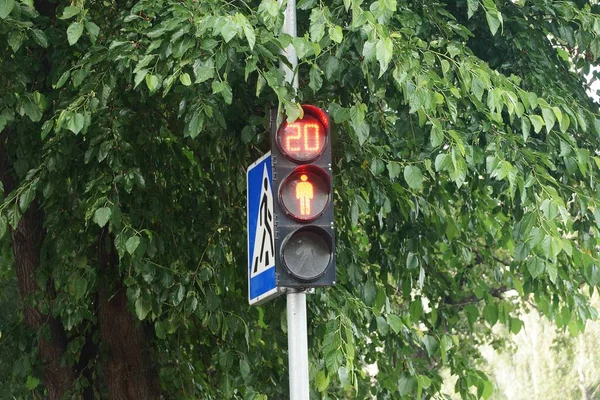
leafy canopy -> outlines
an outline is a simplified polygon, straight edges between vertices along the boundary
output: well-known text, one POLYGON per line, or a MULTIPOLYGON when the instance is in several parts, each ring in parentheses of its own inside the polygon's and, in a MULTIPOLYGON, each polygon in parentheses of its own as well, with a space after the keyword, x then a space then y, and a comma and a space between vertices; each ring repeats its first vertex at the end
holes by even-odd
MULTIPOLYGON (((311 389, 323 398, 421 398, 439 393, 443 368, 458 378, 455 389, 463 398, 490 397, 493 384, 476 366, 476 345, 489 340, 490 328, 500 322, 516 334, 522 327, 516 299, 531 301, 559 326, 578 333, 597 312, 588 305, 582 285, 593 291, 600 281, 598 246, 599 215, 598 194, 600 111, 587 95, 585 77, 600 58, 600 14, 595 2, 531 0, 505 1, 299 0, 297 38, 279 33, 284 19, 276 0, 239 2, 150 0, 60 3, 50 14, 28 1, 0 0, 0 128, 19 183, 15 190, 3 192, 0 214, 3 259, 8 253, 8 230, 33 203, 44 208, 46 235, 40 282, 52 281, 56 294, 51 310, 67 331, 69 346, 66 363, 75 363, 96 320, 94 299, 101 277, 95 244, 102 228, 111 232, 131 310, 149 330, 163 390, 178 398, 275 398, 287 396, 287 368, 284 299, 250 309, 246 301, 245 167, 267 150, 268 110, 278 106, 292 121, 302 114, 298 103, 309 102, 329 110, 333 123, 338 285, 309 297, 311 389), (291 44, 298 53, 300 88, 296 96, 279 69, 281 49, 291 44), (374 386, 365 366, 376 361, 378 370, 374 386)), ((43 391, 33 336, 10 334, 10 326, 23 326, 19 315, 1 316, 0 361, 21 349, 27 356, 12 365, 0 364, 1 389, 10 394, 43 391)), ((9 265, 1 264, 1 285, 16 284, 9 265)), ((1 303, 15 306, 15 299, 0 297, 1 303)), ((46 311, 51 305, 27 299, 46 311)))

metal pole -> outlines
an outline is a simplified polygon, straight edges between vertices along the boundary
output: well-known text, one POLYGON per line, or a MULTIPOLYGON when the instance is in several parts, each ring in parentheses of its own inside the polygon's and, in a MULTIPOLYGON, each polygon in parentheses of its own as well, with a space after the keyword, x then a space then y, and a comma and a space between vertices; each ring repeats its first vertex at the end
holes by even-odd
MULTIPOLYGON (((283 54, 288 60, 292 67, 290 70, 284 63, 280 63, 280 67, 285 73, 286 82, 291 83, 294 89, 298 89, 298 76, 296 72, 298 62, 296 52, 292 44, 284 49, 283 54)), ((282 29, 282 33, 286 33, 293 37, 297 37, 297 31, 296 27, 297 23, 296 18, 296 0, 288 0, 286 9, 284 11, 284 23, 282 29)), ((283 0, 278 0, 281 7, 283 3, 283 0)))
MULTIPOLYGON (((307 337, 306 293, 288 289, 287 294, 287 319, 288 341, 289 380, 290 400, 309 400, 308 348, 307 337)), ((285 73, 286 82, 291 83, 294 90, 298 89, 297 56, 294 48, 291 44, 282 52, 290 63, 291 68, 281 62, 280 67, 285 73)), ((282 32, 297 37, 296 22, 296 0, 288 0, 284 14, 285 18, 282 32)), ((282 6, 284 0, 279 0, 279 5, 282 6)))
POLYGON ((290 400, 309 400, 308 350, 307 345, 307 326, 306 303, 306 293, 302 292, 293 292, 288 288, 287 299, 287 317, 288 339, 289 376, 290 396, 290 400))

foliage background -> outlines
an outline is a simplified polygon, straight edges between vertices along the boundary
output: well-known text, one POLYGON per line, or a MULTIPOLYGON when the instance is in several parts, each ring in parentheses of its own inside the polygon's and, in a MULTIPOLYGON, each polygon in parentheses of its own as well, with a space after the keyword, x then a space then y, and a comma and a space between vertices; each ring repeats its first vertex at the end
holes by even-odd
POLYGON ((0 97, 1 154, 14 188, 4 179, 0 209, 1 271, 0 367, 3 395, 40 397, 52 390, 37 351, 50 333, 43 327, 29 330, 23 320, 29 307, 54 318, 66 338, 60 364, 74 371, 70 396, 91 389, 97 397, 107 397, 111 391, 110 365, 115 359, 107 333, 119 331, 98 310, 123 295, 125 311, 133 316, 163 392, 175 398, 281 398, 287 393, 284 299, 254 309, 246 306, 244 213, 245 167, 267 150, 268 110, 277 105, 292 120, 300 115, 299 100, 329 109, 334 126, 338 285, 310 297, 311 387, 315 398, 419 398, 439 395, 444 370, 455 376, 455 391, 465 398, 490 398, 494 385, 476 363, 479 348, 499 322, 515 335, 523 328, 519 304, 504 296, 512 289, 562 329, 575 333, 598 314, 587 300, 600 281, 598 262, 598 190, 600 113, 586 93, 585 76, 600 57, 600 16, 596 1, 515 1, 299 1, 299 38, 279 34, 283 19, 276 1, 128 1, 36 3, 29 1, 0 0, 0 97), (39 212, 45 234, 34 276, 38 289, 16 296, 22 255, 9 246, 32 212, 39 212), (299 53, 301 90, 295 96, 278 69, 280 50, 291 43, 299 53), (363 366, 378 361, 377 385, 373 385, 363 366), (106 263, 105 252, 117 259, 106 263))

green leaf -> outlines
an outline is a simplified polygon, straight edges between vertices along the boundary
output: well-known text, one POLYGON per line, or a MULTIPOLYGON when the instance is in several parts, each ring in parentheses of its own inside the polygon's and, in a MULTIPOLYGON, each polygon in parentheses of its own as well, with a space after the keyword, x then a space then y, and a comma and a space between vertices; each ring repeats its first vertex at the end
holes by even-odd
POLYGON ((149 73, 145 75, 145 81, 148 88, 151 93, 154 93, 160 86, 160 82, 157 76, 149 73))
MULTIPOLYGON (((600 136, 600 118, 595 118, 594 121, 594 125, 597 135, 600 136)), ((565 116, 566 118, 566 115, 565 116)))
POLYGON ((570 123, 570 118, 568 114, 563 114, 562 119, 559 123, 561 132, 565 133, 569 129, 570 123))
POLYGON ((539 133, 543 127, 544 123, 543 118, 537 115, 530 115, 529 118, 534 128, 535 133, 539 133))
POLYGON ((419 167, 410 165, 405 167, 404 172, 404 177, 410 188, 417 190, 421 190, 423 183, 423 175, 419 167))
POLYGON ((25 385, 28 390, 32 390, 38 387, 40 380, 37 378, 32 376, 28 376, 26 381, 25 385))
POLYGON ((358 203, 355 201, 353 201, 351 206, 350 213, 351 221, 351 225, 352 227, 356 227, 358 225, 359 215, 360 214, 359 209, 358 203))
POLYGON ((93 221, 97 223, 101 228, 105 226, 111 216, 111 209, 107 207, 101 207, 103 208, 99 208, 95 211, 93 221))
POLYGON ((583 176, 586 176, 587 168, 588 164, 590 161, 590 154, 588 149, 580 148, 582 149, 577 149, 577 162, 580 170, 583 176))
POLYGON ((70 24, 67 30, 67 36, 69 44, 69 45, 73 45, 77 43, 83 32, 84 26, 82 22, 81 21, 77 21, 70 24))
POLYGON ((32 29, 30 32, 31 37, 33 38, 35 42, 41 46, 43 48, 47 48, 48 46, 48 41, 47 37, 43 31, 39 29, 32 29))
POLYGON ((320 70, 314 65, 310 68, 309 75, 309 87, 314 91, 312 92, 316 92, 321 88, 323 81, 322 74, 320 70))
POLYGON ((342 28, 338 25, 332 25, 329 29, 329 34, 332 41, 336 43, 341 43, 343 39, 343 35, 342 28))
POLYGON ((338 70, 339 70, 340 66, 339 60, 334 56, 330 56, 327 60, 325 67, 325 72, 327 79, 331 79, 338 70))
MULTIPOLYGON (((591 264, 586 268, 585 273, 586 276, 589 284, 594 286, 600 283, 600 268, 595 264, 591 264)), ((0 219, 0 239, 2 236, 2 229, 1 216, 0 219)))
POLYGON ((467 0, 467 9, 468 7, 467 14, 469 19, 474 15, 477 10, 479 6, 479 0, 467 0))
POLYGON ((82 9, 80 6, 67 6, 63 11, 63 13, 60 19, 69 19, 81 13, 82 9))
POLYGON ((230 42, 234 38, 237 33, 237 26, 232 18, 220 18, 222 25, 218 27, 220 28, 220 33, 226 43, 230 42))
POLYGON ((527 142, 530 132, 531 124, 529 120, 525 115, 521 119, 521 126, 522 134, 524 142, 527 142))
POLYGON ((125 246, 128 253, 132 255, 138 247, 140 243, 141 240, 139 236, 135 235, 136 236, 131 236, 126 242, 125 246))
POLYGON ((231 104, 232 102, 232 90, 228 83, 225 81, 213 81, 212 84, 212 90, 213 94, 217 94, 220 93, 224 100, 226 104, 231 104))
POLYGON ((401 165, 397 162, 389 162, 387 165, 389 176, 391 180, 395 180, 400 174, 401 170, 401 165))
POLYGON ((494 326, 498 320, 498 307, 496 303, 492 302, 488 302, 485 306, 482 313, 484 318, 489 324, 490 326, 494 326))
POLYGON ((39 122, 42 116, 42 111, 37 104, 36 104, 32 101, 27 101, 24 105, 24 109, 25 113, 30 119, 33 122, 39 122))
POLYGON ((511 318, 510 321, 510 329, 513 334, 518 334, 523 326, 523 322, 520 319, 516 318, 511 318))
POLYGON ((62 87, 67 81, 70 76, 70 70, 67 70, 62 74, 56 84, 56 88, 58 89, 62 87))
POLYGON ((196 138, 198 136, 202 129, 204 124, 204 113, 203 113, 199 111, 195 113, 194 114, 190 120, 188 132, 187 132, 192 139, 196 138))
POLYGON ((182 302, 185 295, 185 288, 180 284, 178 285, 177 286, 177 290, 172 292, 171 300, 172 300, 174 306, 178 305, 182 302))
POLYGON ((423 342, 429 356, 433 356, 436 352, 439 347, 439 344, 437 340, 434 336, 430 335, 425 335, 423 338, 423 342))
POLYGON ((3 130, 9 122, 13 120, 14 118, 12 110, 9 111, 9 109, 4 109, 0 114, 0 132, 4 131, 3 130))
POLYGON ((17 228, 22 216, 16 204, 14 207, 9 209, 7 213, 8 221, 8 222, 13 229, 17 228))
POLYGON ((193 70, 196 78, 194 83, 201 83, 205 81, 214 77, 215 69, 214 60, 211 58, 203 62, 197 59, 194 65, 193 70))
POLYGON ((94 23, 90 21, 86 20, 85 23, 85 27, 88 33, 90 39, 90 43, 95 44, 96 42, 100 32, 100 28, 94 23))
POLYGON ((316 7, 312 9, 310 17, 310 25, 309 29, 310 37, 311 41, 317 43, 323 38, 325 30, 325 19, 323 14, 323 10, 319 7, 316 7))
POLYGON ((260 17, 262 21, 266 26, 270 28, 274 28, 280 11, 278 3, 276 0, 262 0, 259 6, 258 11, 260 17))
POLYGON ((240 13, 236 13, 234 19, 238 25, 242 27, 242 30, 245 37, 251 50, 253 50, 256 41, 256 37, 254 29, 247 19, 244 15, 240 13))
POLYGON ((24 213, 28 208, 31 203, 35 197, 36 192, 35 191, 33 187, 29 186, 25 191, 23 191, 19 197, 19 206, 22 212, 24 213))
MULTIPOLYGON (((561 243, 560 239, 550 235, 546 235, 543 240, 542 245, 545 255, 548 259, 555 260, 557 256, 561 251, 561 243)), ((549 265, 548 263, 547 267, 548 269, 549 265)))
POLYGON ((151 299, 147 298, 145 297, 147 296, 140 296, 135 302, 135 308, 136 314, 139 320, 144 320, 147 316, 151 310, 152 306, 152 304, 151 299))
POLYGON ((450 155, 446 154, 438 154, 436 157, 434 165, 437 172, 443 171, 448 169, 452 164, 452 160, 450 155))
POLYGON ((556 281, 558 274, 557 265, 554 263, 547 263, 546 266, 546 270, 548 273, 548 275, 552 283, 556 283, 556 281))
POLYGON ((286 117, 287 122, 290 123, 302 117, 304 114, 303 110, 300 104, 293 102, 285 102, 285 107, 284 105, 286 117))
POLYGON ((4 19, 10 14, 13 9, 15 5, 15 1, 13 0, 0 0, 0 19, 4 19))
POLYGON ((88 283, 86 279, 82 276, 76 276, 72 281, 74 298, 78 300, 84 297, 87 292, 88 283))
POLYGON ((77 135, 79 133, 80 133, 84 126, 85 122, 85 118, 83 114, 77 113, 70 118, 67 124, 67 128, 72 132, 77 135))
POLYGON ((481 397, 485 400, 486 400, 492 396, 493 392, 494 392, 492 383, 489 381, 487 380, 483 382, 483 389, 481 395, 481 397))
POLYGON ((351 120, 350 124, 358 139, 359 143, 361 146, 366 142, 369 137, 370 133, 370 127, 366 121, 362 121, 358 123, 357 123, 353 120, 351 120))
POLYGON ((515 261, 520 262, 525 260, 529 254, 531 249, 530 248, 528 243, 526 242, 521 242, 515 247, 514 254, 515 261))
POLYGON ((377 176, 383 172, 385 168, 385 163, 381 160, 376 158, 371 161, 370 169, 373 175, 377 176))
POLYGON ((8 228, 8 221, 6 216, 2 215, 0 215, 0 239, 2 239, 6 233, 8 228))
POLYGON ((392 314, 388 314, 387 317, 387 321, 389 325, 394 332, 394 333, 398 334, 404 325, 401 318, 399 316, 392 314))
POLYGON ((9 32, 8 37, 8 43, 15 54, 18 51, 22 44, 24 40, 25 36, 23 32, 18 30, 13 30, 9 32))
POLYGON ((555 123, 555 115, 552 109, 544 107, 542 107, 542 113, 547 132, 549 133, 554 125, 555 123))
POLYGON ((329 376, 327 376, 323 370, 320 370, 317 374, 316 378, 315 379, 315 383, 316 387, 319 392, 324 392, 327 388, 329 386, 330 380, 329 376))
POLYGON ((532 257, 527 264, 528 271, 529 271, 531 275, 534 279, 541 275, 545 270, 546 266, 544 261, 538 257, 532 257))
POLYGON ((161 321, 157 321, 155 324, 154 329, 155 327, 155 333, 158 339, 165 339, 166 337, 165 324, 161 321))
POLYGON ((432 121, 432 125, 430 137, 430 143, 432 147, 437 147, 443 143, 444 137, 441 122, 437 119, 433 119, 432 121))
POLYGON ((182 73, 179 78, 181 83, 185 86, 189 86, 192 84, 190 75, 187 73, 182 73))
POLYGON ((552 110, 555 116, 557 121, 558 121, 560 125, 562 122, 563 115, 561 109, 557 107, 552 107, 552 110))
POLYGON ((137 87, 144 79, 148 73, 148 70, 146 69, 141 69, 135 73, 134 82, 134 88, 138 88, 137 87))
POLYGON ((376 45, 376 56, 378 63, 379 61, 380 69, 379 78, 385 73, 388 68, 389 62, 391 61, 393 53, 393 41, 388 37, 379 39, 376 45))
POLYGON ((415 391, 415 387, 417 384, 415 379, 407 373, 401 373, 399 380, 398 378, 397 389, 401 396, 406 396, 415 391))
POLYGON ((486 9, 486 18, 490 31, 492 34, 494 36, 502 24, 502 16, 500 12, 498 10, 494 9, 486 9))
POLYGON ((407 256, 406 262, 406 266, 409 270, 412 269, 416 269, 419 265, 420 263, 419 258, 415 253, 411 252, 409 252, 407 256))
POLYGON ((378 332, 382 337, 386 336, 389 332, 389 326, 387 322, 383 316, 377 316, 376 319, 376 323, 378 332))
POLYGON ((245 358, 241 358, 240 361, 240 373, 243 379, 246 380, 250 375, 251 371, 250 366, 248 362, 245 358))

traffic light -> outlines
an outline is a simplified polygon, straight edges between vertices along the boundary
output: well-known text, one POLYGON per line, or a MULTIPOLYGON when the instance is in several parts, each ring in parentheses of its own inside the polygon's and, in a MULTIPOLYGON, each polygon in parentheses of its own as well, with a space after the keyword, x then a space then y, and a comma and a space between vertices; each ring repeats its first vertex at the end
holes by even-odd
POLYGON ((335 251, 333 205, 333 181, 331 159, 331 143, 328 114, 321 109, 311 105, 303 105, 304 117, 292 123, 283 122, 278 125, 273 122, 271 126, 272 160, 275 225, 275 261, 277 287, 308 288, 334 285, 335 281, 335 251))

